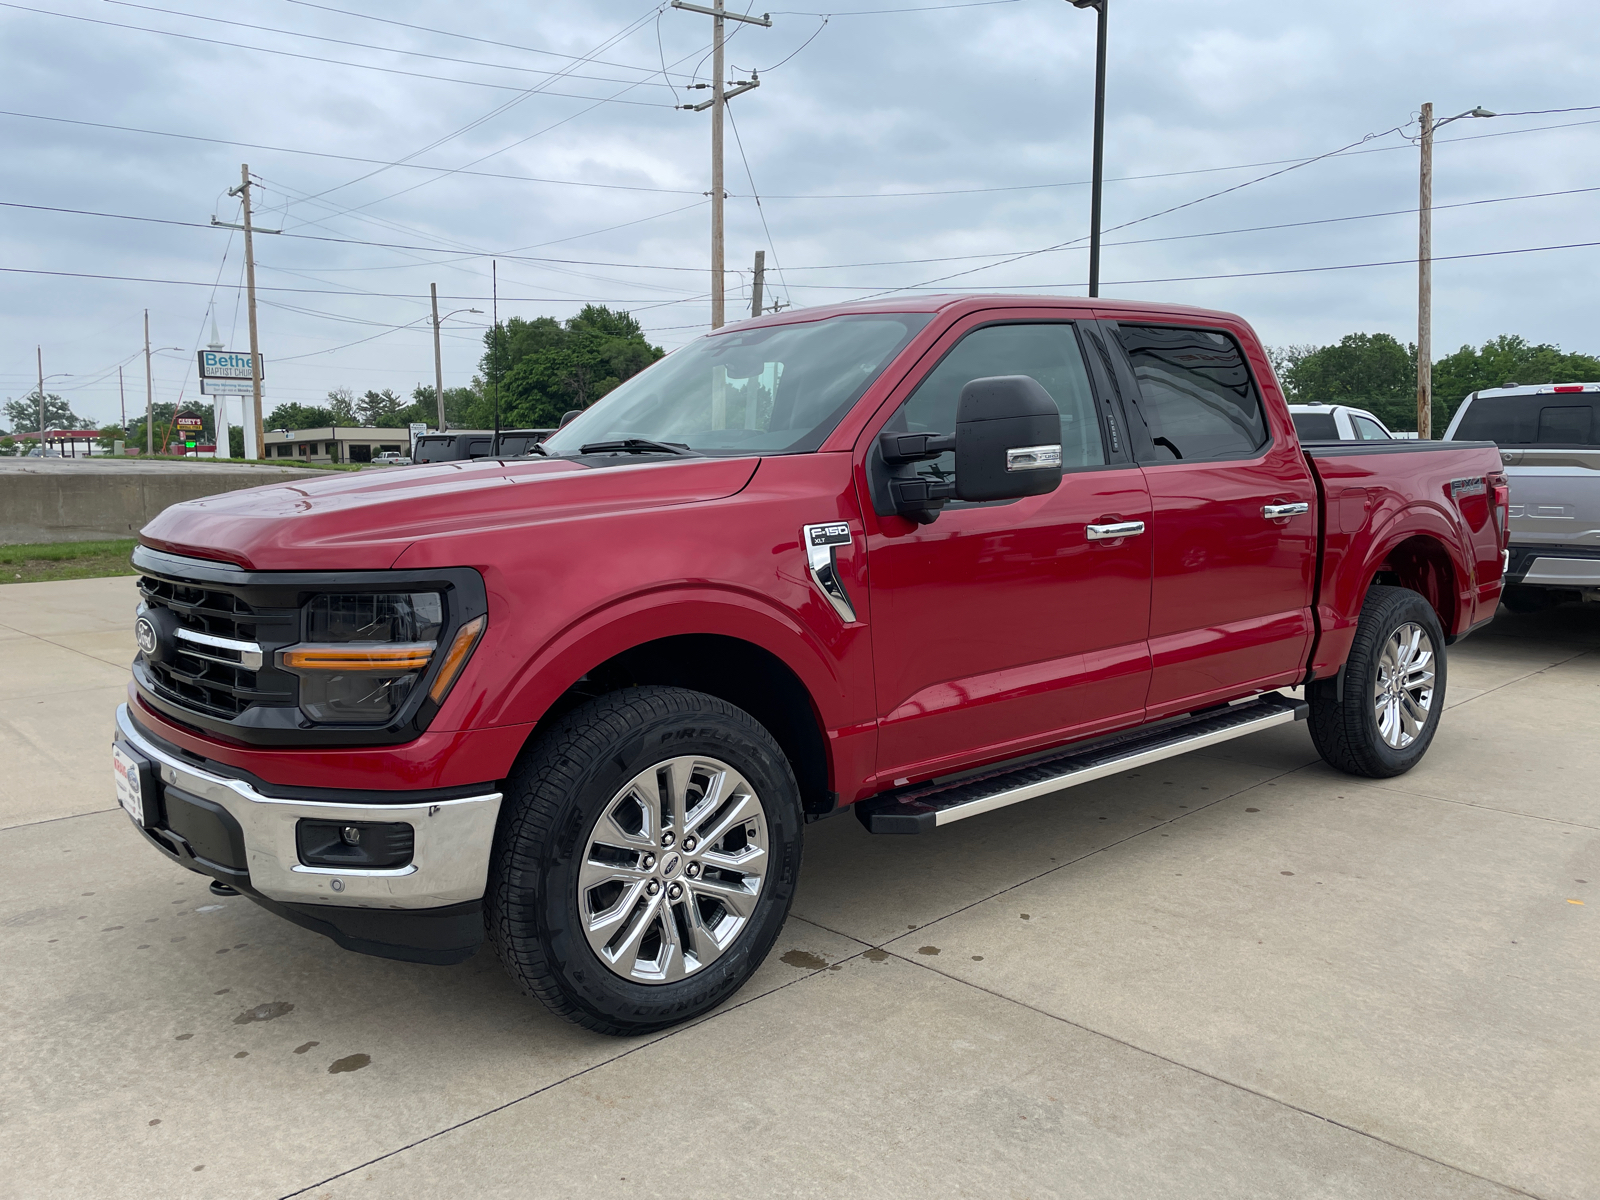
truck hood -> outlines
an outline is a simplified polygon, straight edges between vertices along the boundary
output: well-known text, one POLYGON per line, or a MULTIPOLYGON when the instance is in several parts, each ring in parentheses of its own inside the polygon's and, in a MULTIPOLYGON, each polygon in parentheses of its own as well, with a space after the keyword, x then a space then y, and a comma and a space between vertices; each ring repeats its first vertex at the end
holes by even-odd
POLYGON ((567 460, 482 460, 332 473, 325 479, 295 481, 230 492, 169 506, 139 532, 142 544, 171 553, 230 562, 253 570, 388 569, 413 541, 461 532, 526 527, 574 517, 708 501, 735 494, 748 483, 760 461, 758 457, 651 460, 593 468, 567 460))

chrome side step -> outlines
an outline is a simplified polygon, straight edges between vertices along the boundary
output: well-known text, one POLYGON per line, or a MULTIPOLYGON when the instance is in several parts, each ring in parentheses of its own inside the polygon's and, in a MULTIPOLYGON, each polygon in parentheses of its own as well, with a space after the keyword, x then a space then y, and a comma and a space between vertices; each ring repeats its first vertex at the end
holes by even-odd
POLYGON ((1293 721, 1307 718, 1307 704, 1275 692, 1223 708, 1209 710, 1152 728, 1136 729, 1015 768, 1002 768, 945 783, 921 784, 872 797, 853 806, 860 821, 874 834, 910 834, 928 832, 939 826, 1293 721))

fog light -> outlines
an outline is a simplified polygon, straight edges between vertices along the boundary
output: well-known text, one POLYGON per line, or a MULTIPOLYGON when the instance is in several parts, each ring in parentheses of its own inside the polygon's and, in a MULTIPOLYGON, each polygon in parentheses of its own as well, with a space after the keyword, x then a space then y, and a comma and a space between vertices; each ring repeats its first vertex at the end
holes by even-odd
POLYGON ((356 869, 394 869, 406 866, 412 861, 414 852, 414 827, 408 823, 368 823, 350 824, 335 821, 302 819, 297 823, 296 837, 299 860, 305 865, 356 869))

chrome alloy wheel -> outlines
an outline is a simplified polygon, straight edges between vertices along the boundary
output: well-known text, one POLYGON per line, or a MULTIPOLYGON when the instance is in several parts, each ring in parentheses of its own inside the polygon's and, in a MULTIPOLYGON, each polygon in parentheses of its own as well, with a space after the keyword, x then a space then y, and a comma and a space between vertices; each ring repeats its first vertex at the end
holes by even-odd
POLYGON ((578 911, 591 948, 608 968, 625 979, 644 984, 672 983, 703 969, 729 948, 754 915, 767 869, 768 833, 764 810, 753 788, 732 766, 710 757, 688 756, 665 760, 638 774, 608 802, 588 834, 578 880, 578 911))
POLYGON ((1427 722, 1434 696, 1435 654, 1430 637, 1420 625, 1408 622, 1398 627, 1386 640, 1380 653, 1374 689, 1374 706, 1378 730, 1385 743, 1393 749, 1404 749, 1414 742, 1427 722))

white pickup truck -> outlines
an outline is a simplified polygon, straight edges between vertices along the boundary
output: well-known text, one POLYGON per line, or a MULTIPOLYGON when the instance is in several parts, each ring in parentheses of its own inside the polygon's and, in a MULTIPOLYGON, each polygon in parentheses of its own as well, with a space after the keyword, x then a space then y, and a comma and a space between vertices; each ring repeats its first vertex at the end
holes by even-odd
POLYGON ((1460 406, 1445 435, 1445 440, 1497 442, 1511 486, 1509 559, 1503 603, 1514 612, 1528 612, 1568 600, 1600 600, 1600 382, 1505 387, 1474 392, 1460 406))

